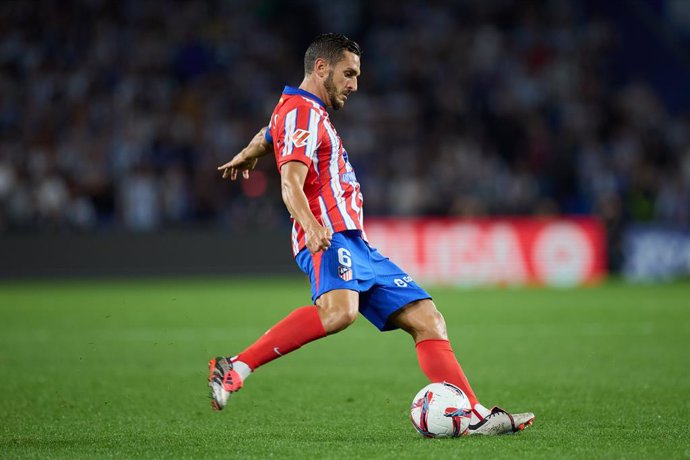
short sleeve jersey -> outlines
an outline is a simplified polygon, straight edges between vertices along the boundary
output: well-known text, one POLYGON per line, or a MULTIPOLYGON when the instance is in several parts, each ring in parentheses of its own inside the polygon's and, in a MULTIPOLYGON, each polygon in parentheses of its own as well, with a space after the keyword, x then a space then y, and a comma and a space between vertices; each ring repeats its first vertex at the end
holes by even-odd
MULTIPOLYGON (((302 89, 286 86, 273 113, 265 136, 267 141, 273 145, 278 171, 286 162, 298 161, 309 167, 303 189, 312 212, 318 221, 322 222, 334 233, 350 230, 358 230, 366 240, 363 230, 363 197, 360 191, 360 187, 341 140, 329 119, 325 104, 316 96, 302 89)), ((305 234, 299 223, 293 219, 292 238, 292 248, 295 255, 306 246, 305 234)))

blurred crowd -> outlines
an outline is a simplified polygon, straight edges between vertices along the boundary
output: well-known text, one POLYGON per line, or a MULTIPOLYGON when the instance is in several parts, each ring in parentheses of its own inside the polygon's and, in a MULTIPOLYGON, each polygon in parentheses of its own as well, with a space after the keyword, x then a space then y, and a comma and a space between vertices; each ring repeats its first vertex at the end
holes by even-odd
POLYGON ((607 20, 587 15, 576 1, 394 1, 314 0, 219 0, 203 2, 160 0, 41 0, 0 2, 0 232, 143 230, 205 226, 235 229, 282 227, 288 217, 281 201, 274 161, 265 158, 250 179, 231 185, 221 180, 216 168, 236 154, 267 121, 284 84, 299 85, 303 75, 303 53, 312 38, 323 31, 342 32, 359 42, 364 51, 359 93, 350 98, 344 110, 331 114, 363 186, 367 215, 599 215, 613 230, 630 222, 659 222, 690 227, 690 115, 669 113, 653 88, 640 80, 612 83, 609 57, 623 43, 607 20))

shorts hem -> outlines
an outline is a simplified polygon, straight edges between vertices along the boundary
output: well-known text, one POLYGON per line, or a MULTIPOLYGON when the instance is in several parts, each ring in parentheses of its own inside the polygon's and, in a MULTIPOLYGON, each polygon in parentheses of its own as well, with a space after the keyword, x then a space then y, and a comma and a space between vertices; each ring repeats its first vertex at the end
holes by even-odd
POLYGON ((312 301, 316 304, 316 302, 320 297, 329 292, 337 290, 349 290, 361 294, 362 290, 360 289, 353 289, 345 287, 335 287, 324 290, 317 295, 313 295, 312 297, 312 301))

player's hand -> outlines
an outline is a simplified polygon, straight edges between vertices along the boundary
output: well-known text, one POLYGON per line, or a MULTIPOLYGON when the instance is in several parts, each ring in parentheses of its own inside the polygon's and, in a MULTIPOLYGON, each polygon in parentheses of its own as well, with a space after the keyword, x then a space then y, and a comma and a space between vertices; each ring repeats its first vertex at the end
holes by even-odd
POLYGON ((325 251, 331 246, 332 233, 330 229, 318 224, 313 225, 315 226, 305 229, 306 246, 310 253, 315 254, 322 250, 325 251))
POLYGON ((254 169, 258 161, 258 158, 245 159, 244 152, 240 152, 230 161, 218 167, 219 171, 223 170, 222 178, 229 178, 234 181, 237 177, 238 172, 241 172, 244 179, 248 179, 250 171, 254 169))

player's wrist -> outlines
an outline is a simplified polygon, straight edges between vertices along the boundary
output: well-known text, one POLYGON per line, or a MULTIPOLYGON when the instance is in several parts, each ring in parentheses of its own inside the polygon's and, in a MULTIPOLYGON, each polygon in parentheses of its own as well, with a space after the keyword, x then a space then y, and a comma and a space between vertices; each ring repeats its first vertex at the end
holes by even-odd
POLYGON ((323 229, 322 225, 314 218, 312 216, 312 219, 307 219, 307 221, 302 225, 301 225, 305 232, 310 233, 317 233, 323 229))

